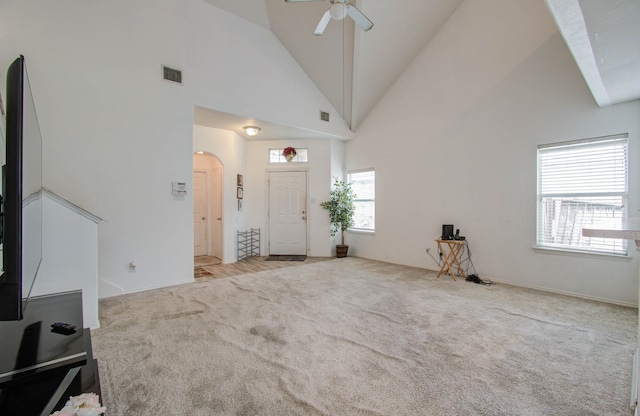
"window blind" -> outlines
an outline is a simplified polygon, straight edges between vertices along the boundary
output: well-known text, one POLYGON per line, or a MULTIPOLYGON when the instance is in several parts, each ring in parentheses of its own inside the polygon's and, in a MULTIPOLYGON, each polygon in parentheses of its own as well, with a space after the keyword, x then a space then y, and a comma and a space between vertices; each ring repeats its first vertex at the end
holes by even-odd
POLYGON ((349 172, 347 176, 347 182, 351 183, 352 190, 356 196, 354 200, 355 209, 354 222, 352 229, 356 229, 372 231, 375 230, 375 170, 365 170, 363 171, 357 171, 349 172))
POLYGON ((627 165, 627 134, 548 145, 538 146, 538 177, 537 242, 538 246, 623 255, 627 253, 627 240, 582 237, 582 228, 595 224, 618 225, 627 215, 628 170, 627 165))

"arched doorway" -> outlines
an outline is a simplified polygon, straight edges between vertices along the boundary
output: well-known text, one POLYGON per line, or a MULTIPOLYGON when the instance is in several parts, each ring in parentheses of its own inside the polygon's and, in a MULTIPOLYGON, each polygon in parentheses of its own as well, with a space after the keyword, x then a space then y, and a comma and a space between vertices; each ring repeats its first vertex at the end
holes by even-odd
MULTIPOLYGON (((213 155, 197 151, 194 155, 193 189, 194 207, 194 254, 195 258, 211 257, 211 264, 220 263, 223 256, 223 166, 219 159, 213 155)), ((195 262, 202 264, 202 260, 195 262)))

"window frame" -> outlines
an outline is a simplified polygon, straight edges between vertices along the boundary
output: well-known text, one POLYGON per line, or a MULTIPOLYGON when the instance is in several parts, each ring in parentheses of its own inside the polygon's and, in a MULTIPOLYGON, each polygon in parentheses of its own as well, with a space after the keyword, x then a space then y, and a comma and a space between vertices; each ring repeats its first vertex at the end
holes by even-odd
MULTIPOLYGON (((372 234, 375 233, 376 227, 375 211, 376 203, 375 168, 363 168, 365 169, 350 170, 346 171, 346 181, 351 184, 353 183, 352 176, 363 173, 373 173, 373 198, 364 198, 358 197, 358 193, 354 190, 356 197, 354 200, 354 204, 357 204, 359 202, 372 202, 372 209, 373 213, 372 216, 372 224, 371 228, 357 227, 356 226, 349 228, 349 231, 364 233, 368 233, 372 234)), ((357 214, 357 205, 356 207, 356 216, 357 214)))
POLYGON ((534 248, 559 252, 620 257, 628 257, 628 241, 623 239, 598 239, 580 236, 582 229, 606 219, 614 224, 628 218, 629 182, 629 144, 628 133, 615 135, 548 144, 537 146, 537 168, 536 177, 537 183, 536 206, 536 244, 534 248), (612 175, 615 179, 601 173, 602 159, 592 155, 604 147, 610 154, 606 159, 606 172, 612 175), (554 167, 550 159, 558 154, 567 161, 576 159, 574 164, 563 164, 556 162, 560 169, 554 167), (568 233, 559 229, 568 226, 574 230, 571 236, 567 237, 568 233), (575 154, 562 157, 562 152, 569 153, 573 150, 575 154), (568 185, 569 179, 575 180, 576 185, 568 185), (580 167, 578 162, 582 162, 588 168, 580 167), (592 184, 597 175, 598 183, 592 184), (584 219, 590 213, 591 219, 584 219), (553 170, 561 171, 562 176, 553 170), (609 186, 618 188, 612 191, 609 186), (560 237, 561 241, 552 241, 560 237), (590 152, 585 157, 585 150, 590 152), (544 162, 548 167, 545 172, 544 162))
POLYGON ((296 156, 292 160, 292 162, 288 162, 282 154, 284 150, 284 146, 283 148, 269 148, 267 157, 268 163, 272 164, 301 163, 309 163, 309 151, 307 147, 301 148, 296 148, 296 152, 297 152, 296 156), (274 161, 271 156, 273 151, 278 151, 278 160, 274 161), (299 160, 303 153, 305 154, 307 160, 299 160))

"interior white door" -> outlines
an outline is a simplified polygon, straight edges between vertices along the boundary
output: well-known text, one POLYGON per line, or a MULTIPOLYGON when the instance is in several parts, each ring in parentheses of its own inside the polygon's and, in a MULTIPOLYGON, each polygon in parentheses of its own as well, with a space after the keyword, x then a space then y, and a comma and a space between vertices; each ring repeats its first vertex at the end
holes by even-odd
POLYGON ((223 169, 222 165, 218 159, 212 157, 213 161, 213 173, 212 175, 213 189, 211 213, 213 228, 213 243, 212 252, 213 256, 219 259, 223 259, 223 220, 223 169))
POLYGON ((269 180, 269 255, 307 255, 307 243, 306 220, 307 215, 306 198, 307 191, 306 186, 306 172, 270 172, 269 180))
POLYGON ((193 187, 194 199, 194 256, 199 256, 208 255, 208 210, 208 176, 206 171, 194 171, 193 187))

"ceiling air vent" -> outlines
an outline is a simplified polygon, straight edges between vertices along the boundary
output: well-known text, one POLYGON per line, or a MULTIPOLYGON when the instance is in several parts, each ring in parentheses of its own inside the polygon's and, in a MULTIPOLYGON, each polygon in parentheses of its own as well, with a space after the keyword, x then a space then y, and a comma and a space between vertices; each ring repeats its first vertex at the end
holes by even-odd
POLYGON ((329 114, 328 112, 320 111, 320 118, 322 121, 326 121, 329 122, 329 114))
POLYGON ((162 66, 163 72, 163 79, 168 81, 175 82, 175 83, 182 84, 182 71, 176 69, 170 68, 166 66, 162 66))

